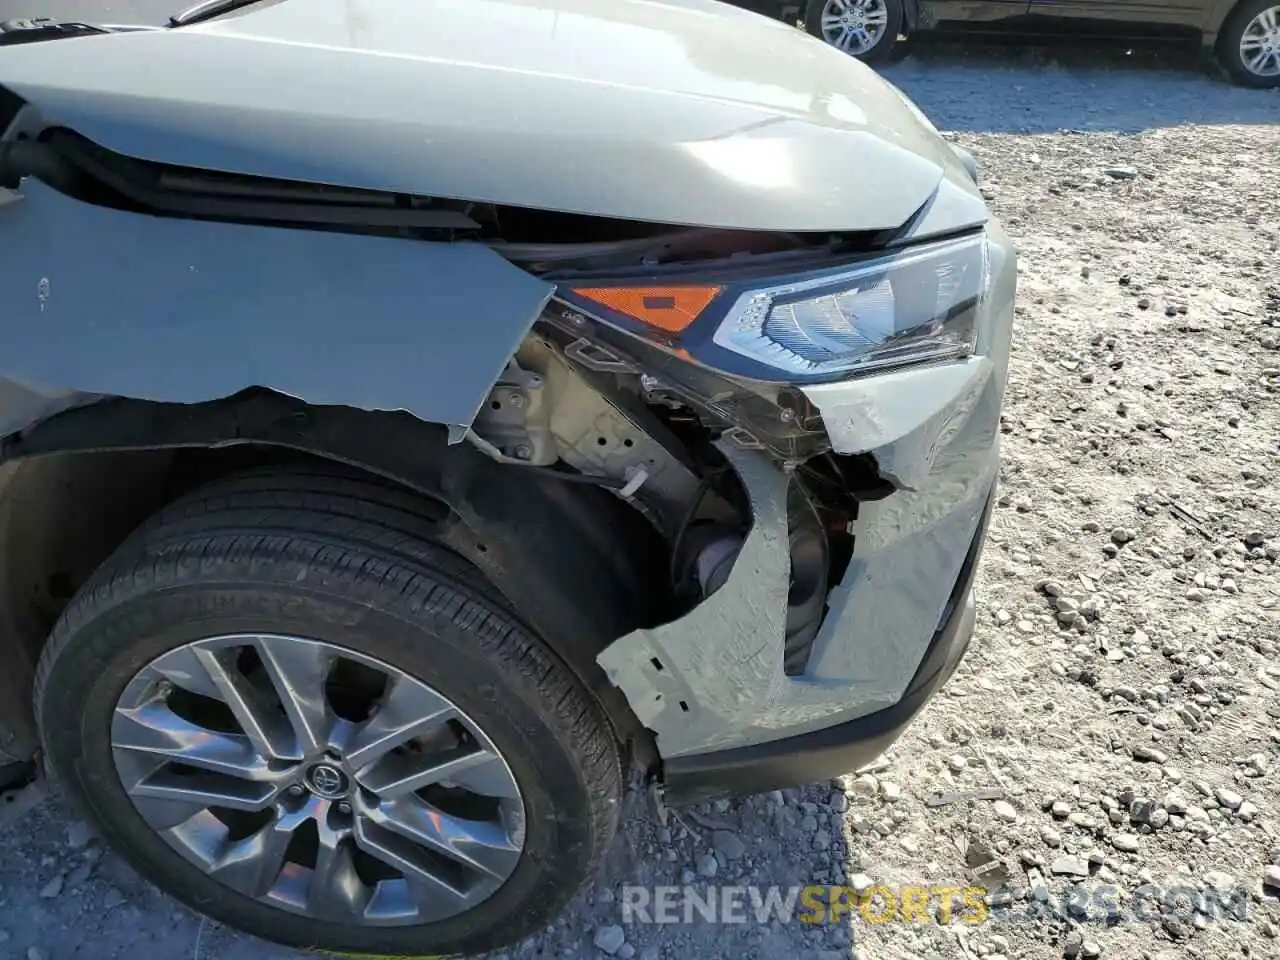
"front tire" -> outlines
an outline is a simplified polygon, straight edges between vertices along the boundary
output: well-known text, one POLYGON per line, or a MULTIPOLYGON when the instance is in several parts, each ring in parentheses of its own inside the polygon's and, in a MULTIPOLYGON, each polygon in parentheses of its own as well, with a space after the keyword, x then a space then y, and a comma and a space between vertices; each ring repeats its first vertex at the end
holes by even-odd
POLYGON ((1245 0, 1230 15, 1220 31, 1216 48, 1219 61, 1238 84, 1254 88, 1274 88, 1280 86, 1280 0, 1245 0))
POLYGON ((904 25, 904 9, 902 0, 810 0, 805 13, 805 28, 812 35, 866 63, 880 63, 889 59, 904 25))
POLYGON ((618 747, 601 709, 563 663, 522 625, 471 566, 430 542, 435 518, 415 496, 374 481, 306 471, 253 475, 217 482, 172 505, 132 537, 85 585, 60 619, 40 661, 35 701, 50 768, 105 836, 141 874, 194 909, 260 937, 303 950, 405 956, 485 952, 508 945, 550 923, 596 868, 616 828, 622 782, 618 747))

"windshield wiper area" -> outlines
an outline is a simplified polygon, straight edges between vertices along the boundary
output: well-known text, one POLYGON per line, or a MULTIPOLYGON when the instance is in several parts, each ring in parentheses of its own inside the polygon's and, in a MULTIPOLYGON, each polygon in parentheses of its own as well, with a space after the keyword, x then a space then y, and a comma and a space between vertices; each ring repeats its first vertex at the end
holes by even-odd
POLYGON ((202 0, 202 1, 170 17, 168 22, 171 27, 180 27, 202 22, 259 2, 261 0, 202 0))
POLYGON ((10 45, 108 33, 110 31, 105 28, 74 21, 61 21, 50 18, 0 20, 0 45, 10 45))

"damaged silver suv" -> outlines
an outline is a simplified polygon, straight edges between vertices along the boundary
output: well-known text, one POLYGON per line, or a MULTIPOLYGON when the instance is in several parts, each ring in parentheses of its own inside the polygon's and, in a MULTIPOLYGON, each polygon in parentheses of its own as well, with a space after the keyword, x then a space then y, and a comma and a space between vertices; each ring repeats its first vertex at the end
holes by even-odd
POLYGON ((492 950, 545 926, 595 870, 613 835, 631 770, 658 808, 799 784, 852 771, 888 746, 957 665, 974 627, 972 588, 994 487, 1016 272, 1014 250, 983 204, 973 168, 900 93, 858 62, 791 27, 708 0, 215 0, 159 29, 28 22, 0 33, 0 742, 10 773, 41 764, 141 873, 199 911, 270 940, 327 951, 401 955, 492 950))

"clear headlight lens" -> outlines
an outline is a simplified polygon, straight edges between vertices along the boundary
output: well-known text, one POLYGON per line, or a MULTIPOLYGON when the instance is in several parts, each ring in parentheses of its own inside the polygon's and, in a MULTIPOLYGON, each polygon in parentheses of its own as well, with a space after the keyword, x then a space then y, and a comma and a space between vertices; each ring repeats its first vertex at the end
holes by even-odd
POLYGON ((739 296, 714 336, 717 345, 792 374, 808 376, 854 372, 918 362, 959 358, 972 354, 977 334, 977 319, 989 288, 990 272, 985 236, 975 236, 909 248, 829 276, 755 290, 739 296))

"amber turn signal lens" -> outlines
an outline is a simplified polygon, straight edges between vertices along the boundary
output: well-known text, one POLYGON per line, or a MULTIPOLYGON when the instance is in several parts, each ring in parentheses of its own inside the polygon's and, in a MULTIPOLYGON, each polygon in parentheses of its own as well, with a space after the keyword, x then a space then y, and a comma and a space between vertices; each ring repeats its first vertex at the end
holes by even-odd
POLYGON ((633 318, 647 325, 669 333, 679 333, 689 327, 721 290, 719 286, 633 287, 574 288, 572 293, 603 305, 616 312, 633 318))

